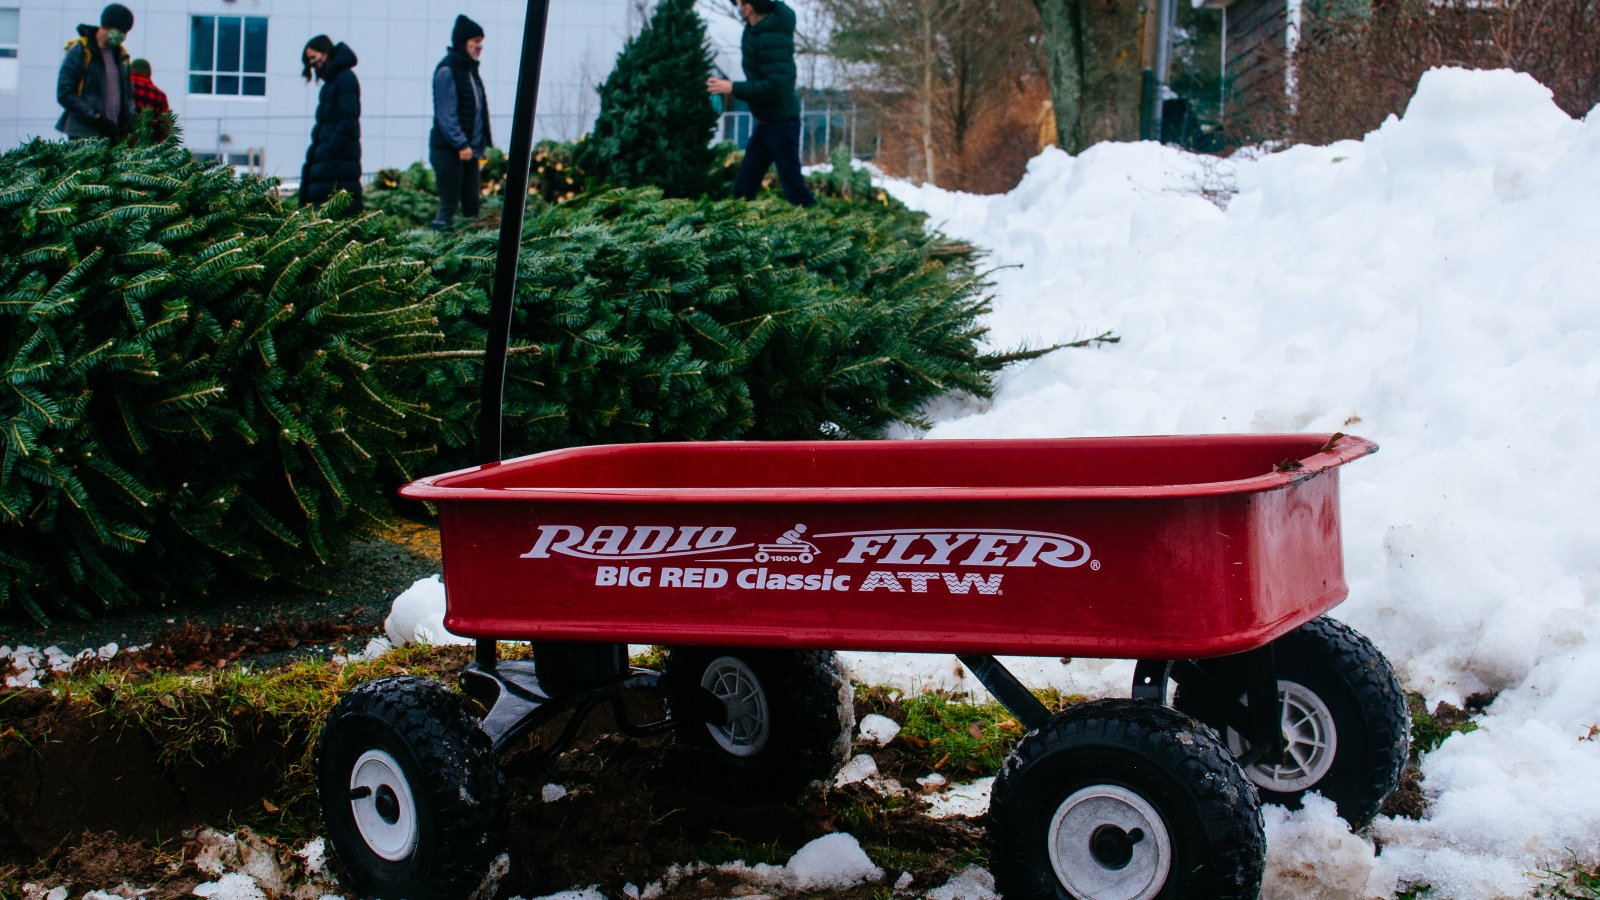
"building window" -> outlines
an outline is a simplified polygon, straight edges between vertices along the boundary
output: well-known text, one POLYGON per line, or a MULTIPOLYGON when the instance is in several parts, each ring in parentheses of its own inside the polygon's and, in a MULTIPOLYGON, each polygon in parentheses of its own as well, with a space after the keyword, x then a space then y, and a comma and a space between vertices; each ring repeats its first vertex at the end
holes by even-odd
POLYGON ((15 91, 18 87, 19 8, 0 8, 0 90, 15 91))
POLYGON ((266 69, 268 20, 264 17, 210 16, 191 16, 191 40, 189 94, 264 96, 266 92, 266 69))

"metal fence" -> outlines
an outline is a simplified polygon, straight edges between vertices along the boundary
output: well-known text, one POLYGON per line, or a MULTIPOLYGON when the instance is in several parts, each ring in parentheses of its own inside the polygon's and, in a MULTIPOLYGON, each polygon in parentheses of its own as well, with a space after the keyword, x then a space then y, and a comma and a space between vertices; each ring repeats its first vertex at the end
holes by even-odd
MULTIPOLYGON (((844 147, 853 159, 870 160, 876 156, 880 141, 874 119, 855 108, 843 110, 827 108, 808 110, 802 103, 800 145, 800 157, 803 165, 813 165, 827 162, 834 149, 844 147)), ((751 113, 744 111, 731 111, 721 115, 714 142, 733 141, 742 149, 747 145, 755 123, 751 113)))

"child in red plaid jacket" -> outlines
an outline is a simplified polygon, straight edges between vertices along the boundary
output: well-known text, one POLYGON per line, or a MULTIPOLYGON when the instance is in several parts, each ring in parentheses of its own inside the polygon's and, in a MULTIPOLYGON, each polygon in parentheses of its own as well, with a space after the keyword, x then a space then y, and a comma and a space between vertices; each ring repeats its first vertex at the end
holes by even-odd
POLYGON ((130 78, 133 90, 135 109, 141 111, 149 108, 159 115, 169 112, 167 96, 163 91, 153 84, 151 77, 151 67, 148 61, 143 59, 134 59, 130 66, 130 78))

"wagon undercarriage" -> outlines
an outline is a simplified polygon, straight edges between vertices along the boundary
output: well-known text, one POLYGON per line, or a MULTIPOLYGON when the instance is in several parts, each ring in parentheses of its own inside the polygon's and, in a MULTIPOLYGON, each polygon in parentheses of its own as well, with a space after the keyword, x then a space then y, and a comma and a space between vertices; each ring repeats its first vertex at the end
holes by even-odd
MULTIPOLYGON (((462 674, 462 688, 490 710, 481 723, 497 755, 504 754, 514 743, 569 710, 574 713, 558 737, 531 758, 519 762, 519 767, 537 767, 567 751, 589 713, 602 705, 610 705, 619 731, 633 737, 651 737, 680 727, 728 724, 727 702, 701 685, 676 681, 656 671, 628 665, 626 644, 546 643, 535 645, 536 661, 499 661, 494 640, 479 640, 475 659, 462 674), (661 721, 632 724, 622 703, 622 693, 631 690, 649 691, 666 699, 673 713, 661 721)), ((1139 660, 1129 690, 1131 699, 1163 706, 1168 702, 1168 680, 1182 687, 1192 715, 1204 722, 1221 723, 1244 737, 1247 748, 1235 758, 1242 767, 1284 752, 1286 740, 1282 725, 1272 645, 1233 657, 1232 680, 1243 683, 1246 702, 1240 703, 1240 693, 1208 673, 1206 660, 1139 660)), ((993 655, 961 654, 958 658, 1029 732, 1046 726, 1052 712, 993 655)))

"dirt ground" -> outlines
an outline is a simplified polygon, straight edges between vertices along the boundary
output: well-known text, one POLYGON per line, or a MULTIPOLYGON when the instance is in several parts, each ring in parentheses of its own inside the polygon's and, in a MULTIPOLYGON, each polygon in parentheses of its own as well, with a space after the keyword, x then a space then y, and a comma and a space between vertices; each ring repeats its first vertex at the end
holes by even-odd
POLYGON ((191 645, 197 650, 213 633, 220 638, 209 658, 249 659, 252 665, 264 668, 319 654, 350 653, 362 650, 370 636, 377 634, 395 596, 418 579, 441 572, 438 531, 430 525, 403 520, 395 523, 385 539, 351 545, 348 561, 334 572, 334 584, 328 594, 306 594, 271 588, 243 590, 177 606, 117 612, 92 621, 58 620, 46 628, 26 618, 0 619, 0 645, 58 646, 68 653, 116 642, 122 649, 156 641, 176 645, 178 661, 186 665, 206 654, 185 655, 182 647, 191 645), (251 629, 258 626, 278 632, 278 643, 246 648, 236 646, 248 640, 260 640, 251 629), (226 642, 243 651, 230 657, 226 642), (341 633, 326 626, 346 626, 341 633))
MULTIPOLYGON (((783 863, 805 842, 832 831, 849 830, 892 879, 909 870, 919 890, 939 885, 965 866, 982 861, 982 819, 929 819, 910 803, 894 806, 863 785, 853 785, 802 801, 769 796, 760 788, 723 775, 668 736, 638 740, 614 734, 609 712, 600 709, 582 731, 576 748, 545 769, 508 776, 511 866, 498 895, 532 897, 590 884, 621 900, 624 885, 661 881, 671 865, 707 862, 783 863), (565 787, 565 797, 545 803, 541 789, 552 783, 565 787)), ((30 736, 48 735, 51 752, 38 754, 16 742, 0 743, 0 770, 10 772, 0 796, 0 896, 30 881, 38 890, 67 884, 73 897, 125 884, 154 890, 146 900, 183 896, 206 877, 183 858, 184 841, 201 825, 230 831, 252 816, 277 785, 277 772, 299 754, 294 737, 261 739, 224 758, 164 767, 150 738, 131 729, 115 732, 74 706, 57 705, 45 690, 8 696, 0 725, 30 736)), ((739 877, 713 871, 696 874, 666 893, 673 900, 739 894, 739 877)), ((642 696, 630 699, 630 716, 639 722, 660 712, 658 701, 642 696)), ((849 893, 867 897, 884 886, 866 885, 849 893)), ((893 750, 878 751, 886 768, 894 766, 893 750)))

